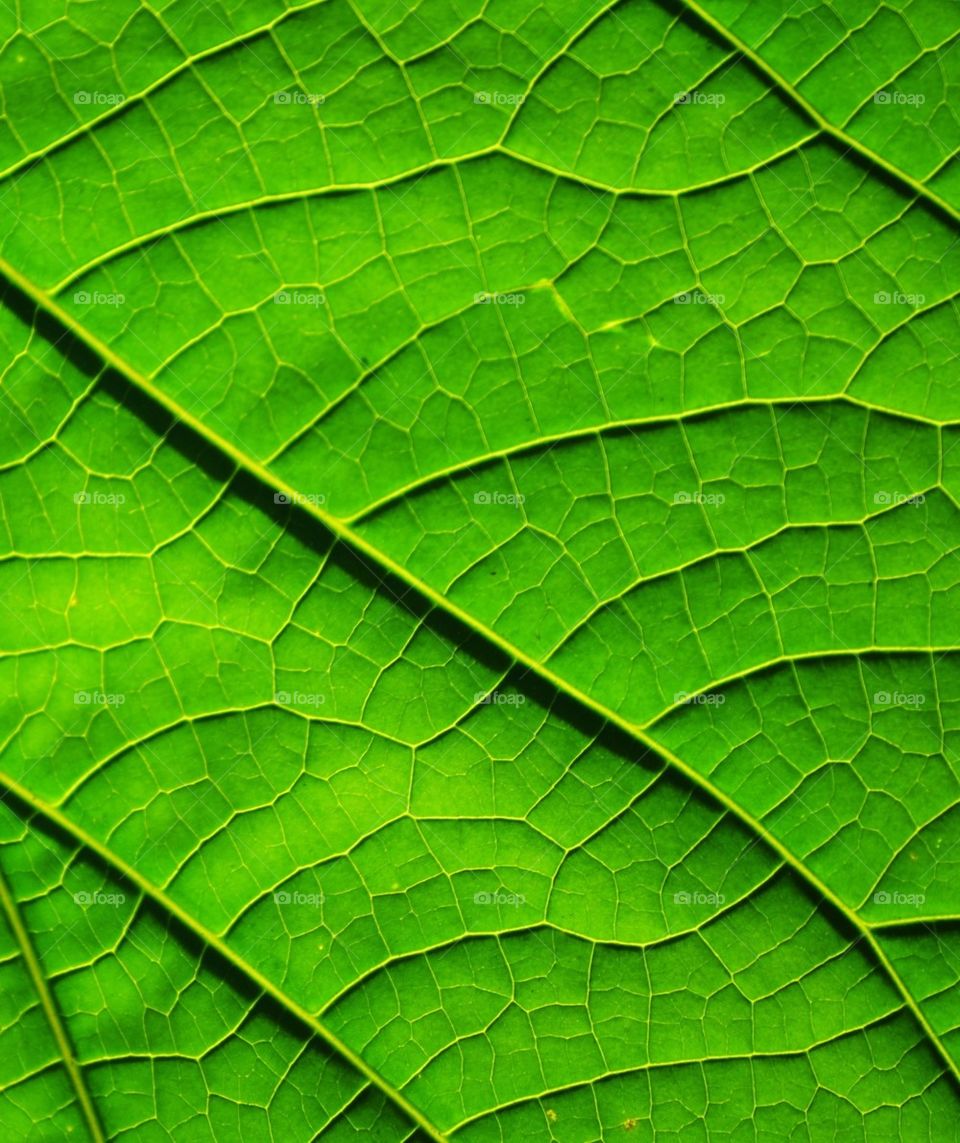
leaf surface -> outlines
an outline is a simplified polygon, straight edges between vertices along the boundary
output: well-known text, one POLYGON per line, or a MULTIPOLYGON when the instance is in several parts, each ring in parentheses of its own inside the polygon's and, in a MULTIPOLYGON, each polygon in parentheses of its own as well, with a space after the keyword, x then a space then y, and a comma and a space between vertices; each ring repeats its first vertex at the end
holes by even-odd
POLYGON ((0 429, 0 975, 0 1128, 7 1139, 504 1141, 941 1139, 960 1122, 958 827, 958 331, 957 11, 943 2, 748 4, 742 0, 394 6, 368 0, 133 9, 113 1, 60 18, 6 14, 0 166, 3 378, 0 429))

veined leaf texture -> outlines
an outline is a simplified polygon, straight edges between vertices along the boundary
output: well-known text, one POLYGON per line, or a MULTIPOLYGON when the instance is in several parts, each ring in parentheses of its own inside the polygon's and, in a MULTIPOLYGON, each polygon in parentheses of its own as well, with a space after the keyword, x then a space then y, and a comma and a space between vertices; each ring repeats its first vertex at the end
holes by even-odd
POLYGON ((960 484, 959 5, 951 0, 361 0, 35 3, 0 7, 0 503, 0 1138, 3 1142, 256 1143, 519 1143, 831 1143, 960 1140, 960 484))

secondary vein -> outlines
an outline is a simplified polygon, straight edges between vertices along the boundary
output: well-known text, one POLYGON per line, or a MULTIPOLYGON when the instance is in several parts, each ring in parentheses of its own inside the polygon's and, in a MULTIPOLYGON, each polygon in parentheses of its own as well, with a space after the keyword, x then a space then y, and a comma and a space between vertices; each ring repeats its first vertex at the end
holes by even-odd
POLYGON ((90 1136, 94 1143, 105 1143, 106 1139, 80 1066, 78 1062, 52 992, 13 895, 2 872, 0 872, 0 908, 5 916, 19 947, 21 954, 38 996, 48 1024, 53 1035, 90 1136))
POLYGON ((735 33, 714 17, 695 0, 680 0, 681 4, 699 21, 707 26, 760 72, 822 131, 848 150, 857 154, 864 160, 883 171, 899 184, 934 206, 955 222, 960 222, 960 211, 926 185, 824 117, 794 86, 735 33))
MULTIPOLYGON (((140 874, 138 870, 55 807, 45 802, 4 772, 0 772, 0 784, 17 798, 104 861, 145 896, 157 904, 209 948, 214 950, 244 976, 356 1069, 368 1081, 376 1087, 435 1143, 448 1143, 446 1138, 419 1109, 315 1016, 275 984, 161 889, 140 874)), ((105 1143, 104 1135, 94 1135, 95 1143, 105 1143)), ((0 881, 0 899, 4 896, 0 881)))

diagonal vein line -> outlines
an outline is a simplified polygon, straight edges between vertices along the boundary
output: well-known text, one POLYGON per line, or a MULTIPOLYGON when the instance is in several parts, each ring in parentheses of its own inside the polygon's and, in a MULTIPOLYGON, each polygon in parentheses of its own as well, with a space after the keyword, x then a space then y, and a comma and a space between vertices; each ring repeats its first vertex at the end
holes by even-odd
MULTIPOLYGON (((428 1120, 426 1116, 313 1014, 297 1002, 230 947, 222 938, 208 928, 110 848, 99 841, 57 808, 45 802, 4 772, 0 771, 0 784, 6 791, 102 860, 110 868, 176 920, 205 945, 215 951, 264 994, 269 996, 288 1013, 356 1069, 367 1081, 378 1089, 435 1143, 448 1143, 446 1136, 428 1120)), ((6 906, 4 883, 0 879, 0 904, 6 906)), ((66 1036, 58 1022, 64 1043, 61 1048, 67 1061, 66 1036)), ((105 1137, 100 1133, 94 1135, 95 1143, 105 1143, 105 1137)), ((53 1024, 57 1019, 55 1010, 47 1010, 53 1024)), ((37 990, 46 985, 41 975, 37 990)))
POLYGON ((13 895, 2 872, 0 872, 0 910, 5 916, 16 940, 44 1012, 47 1022, 54 1037, 71 1085, 81 1109, 81 1113, 93 1143, 105 1143, 106 1139, 88 1089, 52 992, 13 895))
POLYGON ((955 222, 960 222, 960 211, 922 182, 909 174, 827 119, 783 76, 737 35, 703 8, 696 0, 677 0, 684 8, 748 61, 821 130, 847 151, 855 153, 868 163, 882 170, 901 186, 939 210, 955 222))
MULTIPOLYGON (((608 725, 614 726, 672 767, 751 830, 844 918, 869 947, 891 985, 895 988, 955 1081, 960 1085, 960 1066, 944 1045, 869 926, 797 856, 733 798, 638 725, 605 706, 492 630, 354 531, 348 524, 302 496, 299 490, 214 431, 127 362, 71 316, 34 283, 0 257, 0 272, 39 309, 68 331, 143 394, 271 492, 281 493, 366 562, 404 584, 413 594, 454 619, 480 639, 608 725)), ((444 1139, 399 1092, 395 1092, 359 1057, 342 1045, 349 1058, 423 1125, 434 1139, 444 1139)), ((305 1011, 301 1012, 329 1043, 341 1044, 337 1038, 305 1011)), ((290 1004, 284 993, 258 974, 260 985, 290 1004)), ((216 938, 230 962, 247 964, 216 938)), ((12 780, 0 773, 0 780, 13 790, 12 780)), ((59 815, 71 833, 79 830, 59 815)), ((184 923, 197 924, 187 913, 184 923)), ((144 880, 130 870, 138 884, 144 880)), ((103 849, 90 837, 90 844, 103 849)), ((250 965, 244 971, 255 972, 250 965)))
POLYGON ((268 22, 243 31, 192 54, 185 54, 181 61, 120 102, 110 106, 102 113, 77 124, 62 135, 52 139, 42 147, 23 155, 0 173, 0 182, 3 182, 42 160, 48 160, 55 154, 85 135, 94 133, 100 126, 118 117, 129 107, 143 102, 181 75, 192 70, 201 64, 270 34, 286 21, 326 2, 326 0, 309 0, 298 7, 288 7, 268 22))

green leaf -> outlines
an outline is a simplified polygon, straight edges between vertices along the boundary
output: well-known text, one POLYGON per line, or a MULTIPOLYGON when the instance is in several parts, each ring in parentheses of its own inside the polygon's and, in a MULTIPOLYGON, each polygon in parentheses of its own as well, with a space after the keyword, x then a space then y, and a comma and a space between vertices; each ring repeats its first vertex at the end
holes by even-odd
POLYGON ((958 9, 939 0, 474 2, 350 0, 154 7, 105 3, 2 11, 0 151, 1 416, 0 425, 0 1132, 4 1140, 457 1140, 942 1140, 960 1123, 960 654, 958 292, 958 9))

